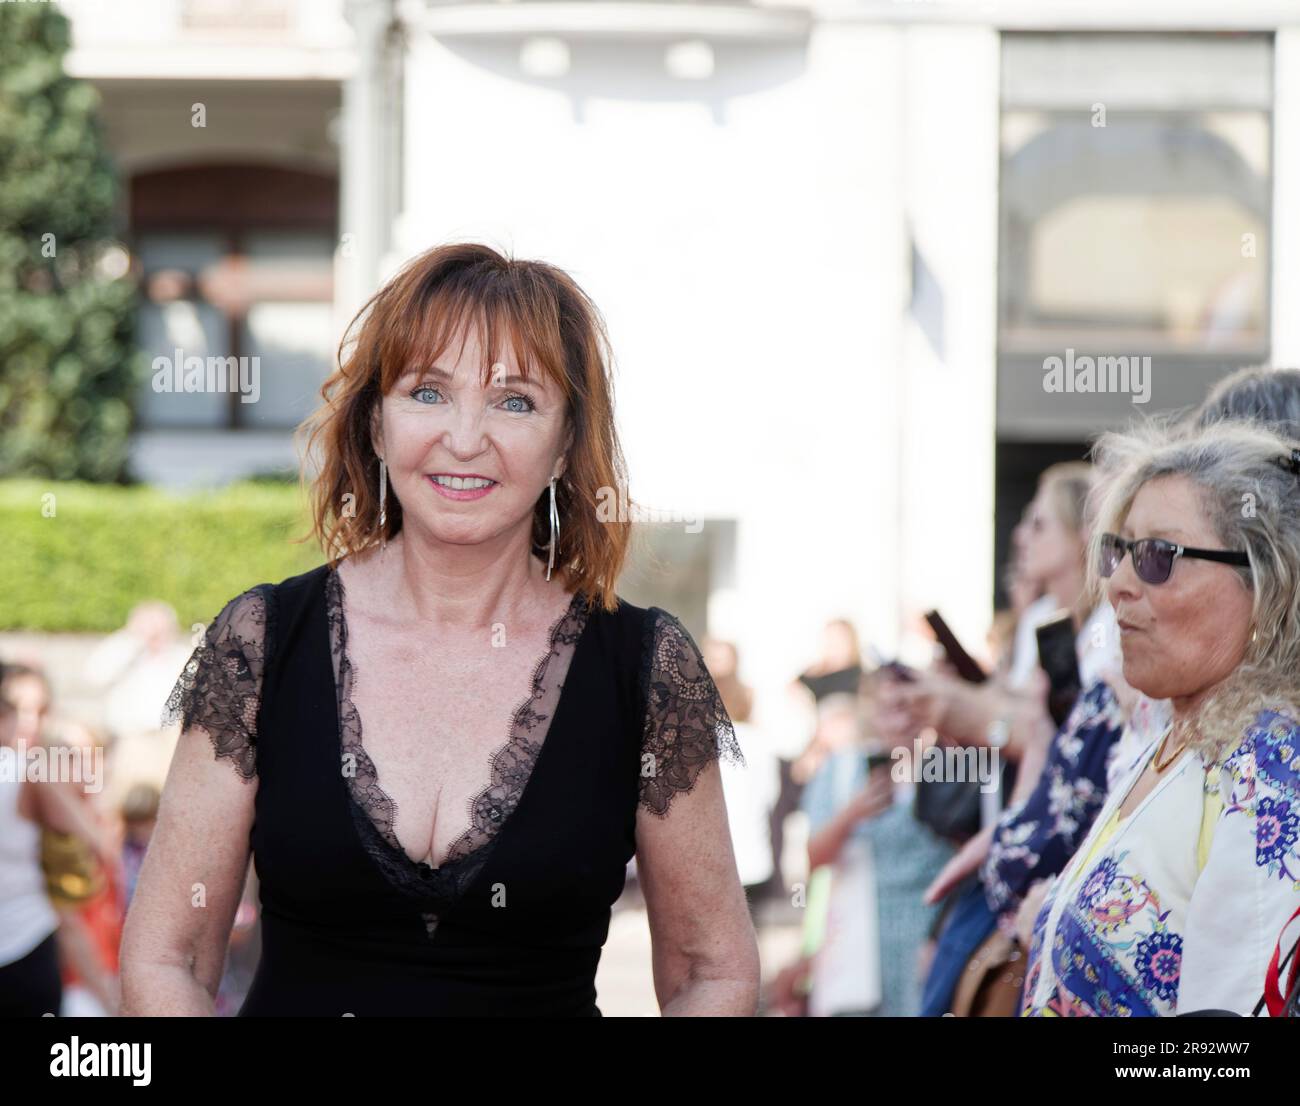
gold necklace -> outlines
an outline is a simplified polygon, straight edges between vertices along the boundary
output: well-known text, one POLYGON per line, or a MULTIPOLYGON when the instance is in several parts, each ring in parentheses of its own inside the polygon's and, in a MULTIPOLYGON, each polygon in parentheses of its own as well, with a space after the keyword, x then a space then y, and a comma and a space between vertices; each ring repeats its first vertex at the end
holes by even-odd
POLYGON ((1185 739, 1179 744, 1172 755, 1162 763, 1161 758, 1170 737, 1174 731, 1175 726, 1171 725, 1156 752, 1154 759, 1154 766, 1158 775, 1171 765, 1177 757, 1185 748, 1187 743, 1185 739))

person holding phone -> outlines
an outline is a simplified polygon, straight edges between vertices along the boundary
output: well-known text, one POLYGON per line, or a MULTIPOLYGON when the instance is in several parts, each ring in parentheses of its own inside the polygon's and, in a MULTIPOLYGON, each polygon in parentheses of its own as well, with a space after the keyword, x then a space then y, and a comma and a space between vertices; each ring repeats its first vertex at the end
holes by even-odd
MULTIPOLYGON (((986 742, 1000 746, 1004 755, 1018 762, 1015 782, 1001 818, 995 813, 948 864, 926 891, 926 901, 936 903, 953 894, 925 987, 922 1014, 937 1017, 951 1011, 958 984, 981 949, 997 940, 995 928, 999 914, 1013 909, 1018 900, 1018 874, 1008 869, 1005 880, 986 866, 1000 823, 1019 812, 1035 793, 1048 760, 1068 752, 1074 759, 1052 765, 1052 779, 1074 775, 1077 759, 1103 766, 1123 723, 1109 726, 1109 704, 1097 693, 1069 728, 1070 740, 1061 745, 1058 725, 1047 711, 1051 682, 1039 666, 1017 688, 1012 678, 975 687, 941 688, 936 700, 944 704, 929 720, 940 732, 969 744, 986 742)), ((1109 608, 1088 585, 1085 558, 1089 529, 1087 507, 1094 474, 1091 465, 1079 462, 1052 466, 1040 476, 1038 490, 1014 536, 1013 561, 1021 576, 1040 581, 1053 612, 1062 612, 1060 637, 1065 640, 1083 686, 1093 686, 1118 653, 1109 608)), ((1090 784, 1081 788, 1057 788, 1050 794, 1062 817, 1024 827, 1020 838, 998 856, 1015 856, 1031 870, 1038 857, 1025 843, 1025 833, 1049 834, 1086 820, 1090 802, 1099 802, 1100 787, 1090 784)), ((1046 608, 1029 605, 1025 618, 1044 621, 1046 608)), ((1078 842, 1067 835, 1066 856, 1078 842)))
MULTIPOLYGON (((937 671, 917 672, 913 680, 883 679, 876 693, 876 722, 887 735, 908 737, 929 726, 947 739, 966 745, 1001 744, 1003 755, 1017 761, 1033 744, 1043 745, 1044 723, 1054 732, 1034 683, 1038 669, 1035 650, 1035 665, 1023 674, 1017 665, 1007 677, 974 684, 937 671)), ((1017 534, 1014 553, 1020 573, 1039 582, 1053 609, 1067 612, 1076 625, 1081 683, 1088 685, 1105 659, 1105 647, 1114 648, 1114 636, 1106 631, 1107 614, 1087 590, 1084 556, 1087 533, 1085 514, 1092 470, 1085 461, 1053 465, 1042 473, 1036 495, 1017 534)), ((1030 604, 1025 616, 1044 622, 1050 613, 1045 606, 1030 604)))
MULTIPOLYGON (((908 781, 895 779, 895 748, 870 732, 862 697, 836 694, 824 699, 819 736, 829 753, 804 790, 801 806, 810 821, 809 868, 833 863, 852 845, 870 848, 876 907, 875 929, 879 936, 881 1004, 869 1013, 873 1016, 915 1016, 920 1005, 920 960, 926 936, 935 920, 939 907, 922 901, 922 891, 954 853, 953 847, 916 819, 913 812, 914 789, 908 781), (836 798, 845 793, 852 798, 838 805, 836 798)), ((903 752, 911 755, 910 743, 901 743, 903 752)))

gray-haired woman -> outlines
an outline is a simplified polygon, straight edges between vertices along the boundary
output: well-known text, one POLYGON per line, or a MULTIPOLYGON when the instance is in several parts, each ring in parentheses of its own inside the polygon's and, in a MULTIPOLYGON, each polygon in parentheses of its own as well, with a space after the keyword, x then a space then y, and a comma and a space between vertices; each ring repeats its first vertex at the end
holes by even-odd
POLYGON ((1126 681, 1150 698, 1172 700, 1173 720, 1116 785, 1087 838, 1048 894, 1035 924, 1022 1007, 1024 1016, 1167 1015, 1208 1008, 1250 1014, 1263 987, 1268 960, 1283 925, 1300 904, 1300 502, 1300 448, 1258 425, 1224 422, 1191 435, 1155 426, 1127 435, 1107 435, 1097 449, 1107 475, 1092 544, 1091 571, 1103 578, 1119 623, 1126 681))

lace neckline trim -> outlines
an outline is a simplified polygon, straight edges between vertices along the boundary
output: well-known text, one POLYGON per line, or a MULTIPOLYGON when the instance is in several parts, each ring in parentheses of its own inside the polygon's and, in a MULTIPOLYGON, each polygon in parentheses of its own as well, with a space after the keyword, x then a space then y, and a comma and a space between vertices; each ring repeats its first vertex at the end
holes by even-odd
POLYGON ((454 842, 437 868, 411 857, 394 832, 397 805, 380 785, 377 768, 362 744, 361 718, 351 698, 356 672, 347 653, 346 591, 337 568, 330 568, 327 579, 327 610, 339 708, 340 743, 348 794, 355 807, 366 816, 389 855, 381 865, 390 876, 395 875, 393 864, 422 883, 456 871, 472 860, 481 859, 516 809, 543 747, 578 640, 587 623, 591 607, 575 592, 566 609, 550 626, 547 651, 534 666, 527 694, 512 714, 508 740, 489 757, 489 782, 467 802, 468 826, 454 842))

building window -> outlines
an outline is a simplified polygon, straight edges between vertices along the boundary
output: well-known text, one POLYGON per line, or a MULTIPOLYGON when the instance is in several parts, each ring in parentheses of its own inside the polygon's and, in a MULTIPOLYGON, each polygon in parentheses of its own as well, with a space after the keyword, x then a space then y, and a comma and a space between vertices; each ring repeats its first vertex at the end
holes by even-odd
POLYGON ((336 235, 337 187, 334 178, 273 168, 223 166, 173 170, 135 178, 132 183, 132 237, 145 291, 139 319, 139 340, 151 363, 160 358, 175 363, 186 357, 257 360, 256 400, 247 402, 248 389, 192 392, 157 390, 152 370, 144 382, 137 407, 141 428, 290 429, 319 404, 319 390, 332 361, 333 255, 336 235))
POLYGON ((1195 407, 1216 379, 1237 367, 1269 360, 1273 45, 1271 35, 1008 33, 1002 36, 1001 142, 999 200, 998 355, 995 589, 1000 603, 1008 534, 1033 493, 1039 471, 1058 460, 1083 458, 1097 433, 1158 411, 1195 407), (1057 391, 1052 358, 1074 367, 1078 391, 1057 391), (1132 371, 1087 374, 1081 368, 1102 358, 1132 371))
POLYGON ((1151 391, 1143 412, 1197 403, 1211 382, 1228 369, 1268 359, 1269 347, 1272 40, 1266 35, 1007 34, 1003 36, 999 261, 999 436, 1019 440, 1080 438, 1128 419, 1134 409, 1133 394, 1059 394, 1044 388, 1044 359, 1063 356, 1151 357, 1151 391))

